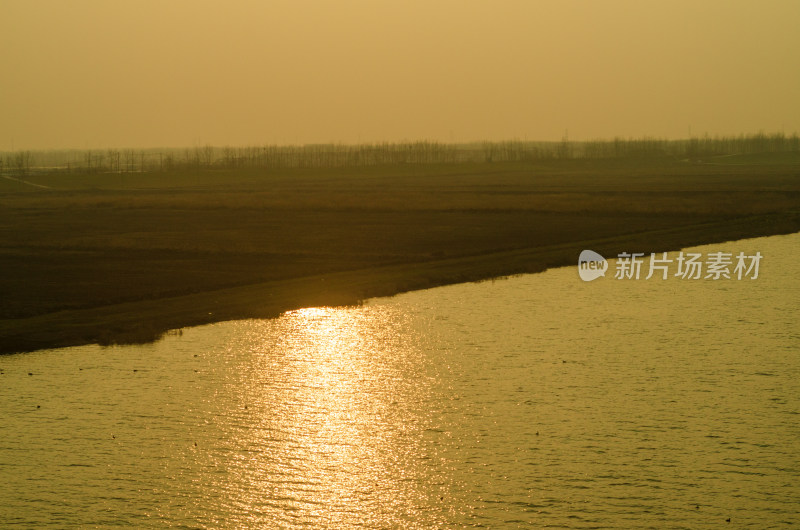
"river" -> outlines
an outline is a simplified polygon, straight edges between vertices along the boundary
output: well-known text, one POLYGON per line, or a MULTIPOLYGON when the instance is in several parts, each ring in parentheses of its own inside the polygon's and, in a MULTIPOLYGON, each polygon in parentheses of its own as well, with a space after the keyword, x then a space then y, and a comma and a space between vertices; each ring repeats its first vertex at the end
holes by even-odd
POLYGON ((110 526, 210 528, 249 527, 403 528, 484 527, 643 528, 786 527, 800 523, 800 233, 698 247, 691 252, 761 253, 758 278, 691 280, 669 274, 668 279, 614 279, 617 263, 612 260, 605 278, 582 282, 575 266, 494 281, 450 286, 372 300, 359 307, 298 309, 276 319, 228 322, 177 331, 157 343, 141 346, 79 347, 0 357, 0 519, 3 525, 74 527, 110 526))

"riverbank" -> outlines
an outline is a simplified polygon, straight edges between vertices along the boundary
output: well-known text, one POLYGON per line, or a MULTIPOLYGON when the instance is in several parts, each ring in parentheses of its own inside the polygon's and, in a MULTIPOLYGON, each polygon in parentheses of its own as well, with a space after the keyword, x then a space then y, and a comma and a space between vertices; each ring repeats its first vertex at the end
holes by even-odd
POLYGON ((4 273, 0 284, 4 301, 0 323, 0 352, 7 353, 94 343, 104 344, 149 342, 172 329, 234 319, 274 317, 285 311, 307 306, 356 304, 365 299, 460 282, 482 280, 574 264, 581 249, 590 248, 610 257, 624 251, 657 252, 697 245, 800 231, 800 172, 797 167, 710 167, 667 162, 660 164, 557 164, 550 166, 488 165, 453 168, 380 168, 360 173, 257 175, 204 175, 183 186, 162 182, 160 186, 102 189, 96 187, 69 188, 54 176, 36 183, 56 190, 2 195, 0 258, 4 273))
POLYGON ((88 344, 143 343, 157 340, 171 329, 229 320, 251 318, 273 318, 286 311, 304 307, 332 305, 355 305, 366 299, 461 282, 477 281, 517 274, 539 272, 551 267, 572 265, 582 248, 591 248, 610 258, 623 251, 677 250, 684 247, 800 231, 800 213, 754 217, 582 242, 413 264, 372 268, 263 283, 174 297, 78 310, 64 311, 17 320, 0 322, 0 354, 88 344))

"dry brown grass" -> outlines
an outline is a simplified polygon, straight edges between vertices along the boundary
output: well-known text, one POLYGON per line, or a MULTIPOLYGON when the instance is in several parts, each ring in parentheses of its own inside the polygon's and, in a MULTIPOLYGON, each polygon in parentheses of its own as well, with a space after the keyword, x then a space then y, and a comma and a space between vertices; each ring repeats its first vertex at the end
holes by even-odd
MULTIPOLYGON (((158 181, 158 187, 97 190, 91 174, 70 190, 63 179, 58 191, 0 193, 0 317, 0 322, 13 323, 64 310, 73 311, 259 283, 352 270, 377 270, 391 265, 446 263, 431 276, 437 283, 477 278, 457 265, 476 256, 499 256, 476 276, 504 275, 526 269, 523 263, 504 262, 503 252, 538 249, 647 233, 651 251, 661 250, 665 231, 695 227, 687 243, 701 243, 713 233, 702 227, 715 225, 713 235, 733 220, 761 216, 723 231, 730 238, 738 234, 765 235, 795 229, 795 212, 800 211, 800 170, 799 166, 735 167, 678 164, 640 165, 562 163, 545 166, 491 164, 464 167, 376 168, 353 173, 296 171, 281 175, 217 174, 158 181)), ((395 291, 427 284, 410 269, 388 281, 395 291)))

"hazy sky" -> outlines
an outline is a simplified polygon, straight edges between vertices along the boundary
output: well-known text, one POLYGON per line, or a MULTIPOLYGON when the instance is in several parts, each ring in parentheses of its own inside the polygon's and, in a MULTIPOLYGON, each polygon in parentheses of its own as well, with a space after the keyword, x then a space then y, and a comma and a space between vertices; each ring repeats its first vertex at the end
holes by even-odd
POLYGON ((127 147, 393 141, 422 139, 463 141, 512 139, 557 140, 568 130, 570 140, 648 135, 673 138, 698 135, 800 130, 800 0, 454 0, 338 1, 205 0, 0 0, 0 148, 127 147))

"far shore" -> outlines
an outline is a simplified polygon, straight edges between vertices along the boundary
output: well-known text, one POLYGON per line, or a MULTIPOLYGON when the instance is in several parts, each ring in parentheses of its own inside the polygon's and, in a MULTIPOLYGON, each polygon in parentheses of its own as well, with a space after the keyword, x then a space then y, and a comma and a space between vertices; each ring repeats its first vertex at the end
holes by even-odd
POLYGON ((304 307, 357 305, 368 299, 433 287, 543 271, 552 267, 576 265, 580 250, 591 249, 611 258, 622 252, 660 252, 707 244, 800 231, 800 164, 739 164, 691 164, 674 160, 572 161, 525 164, 463 164, 381 167, 353 170, 262 172, 218 172, 114 176, 102 174, 32 175, 26 178, 37 186, 0 190, 0 354, 92 344, 132 344, 156 341, 170 330, 229 320, 276 317, 287 311, 304 307))
POLYGON ((92 344, 139 344, 159 340, 169 330, 231 320, 257 318, 274 318, 287 311, 305 307, 357 305, 370 298, 391 296, 399 293, 457 283, 478 281, 520 274, 541 272, 549 268, 576 264, 580 249, 591 248, 610 258, 624 251, 669 251, 699 245, 800 231, 800 211, 703 224, 672 229, 629 234, 624 236, 403 265, 378 267, 255 284, 173 297, 118 304, 87 309, 63 311, 12 321, 0 321, 1 354, 92 344))

